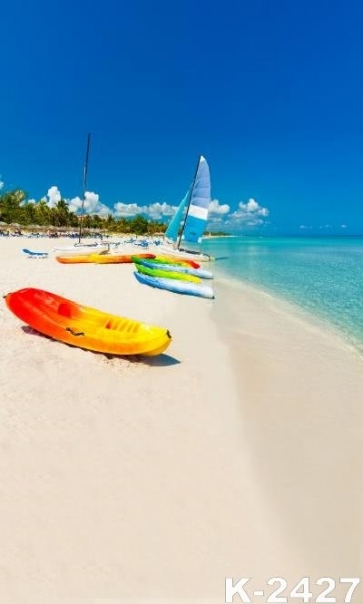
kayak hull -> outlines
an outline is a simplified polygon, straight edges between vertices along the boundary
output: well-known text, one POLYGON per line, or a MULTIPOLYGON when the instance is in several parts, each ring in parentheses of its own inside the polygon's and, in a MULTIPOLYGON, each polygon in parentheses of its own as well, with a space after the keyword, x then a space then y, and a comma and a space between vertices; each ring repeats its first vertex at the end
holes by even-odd
POLYGON ((177 265, 188 266, 189 266, 196 269, 200 267, 200 263, 190 259, 183 259, 166 255, 157 255, 154 260, 155 262, 160 263, 172 263, 177 265))
POLYGON ((196 270, 188 265, 187 266, 173 263, 167 264, 157 263, 152 259, 139 259, 133 256, 135 264, 140 265, 147 268, 170 273, 178 273, 195 276, 201 279, 213 279, 213 272, 200 268, 196 270))
POLYGON ((148 275, 152 277, 169 278, 167 279, 186 281, 194 283, 199 284, 201 283, 201 279, 192 275, 184 273, 167 270, 163 270, 156 268, 149 268, 143 265, 139 262, 135 262, 135 266, 138 272, 144 274, 148 275))
POLYGON ((209 285, 199 284, 187 281, 181 281, 173 279, 154 277, 135 271, 134 274, 135 278, 141 283, 152 287, 166 290, 174 293, 197 296, 199 297, 212 299, 215 297, 213 290, 209 285))
MULTIPOLYGON (((104 264, 125 263, 131 263, 133 262, 132 258, 135 256, 129 255, 124 255, 109 254, 105 255, 97 255, 92 261, 98 264, 104 264)), ((153 259, 156 255, 149 253, 145 253, 143 254, 138 254, 134 257, 142 259, 153 259)))
POLYGON ((163 353, 171 342, 171 336, 167 329, 150 325, 137 321, 103 312, 93 308, 82 305, 53 293, 34 288, 26 288, 5 295, 5 300, 7 307, 12 313, 31 327, 43 334, 57 340, 73 346, 97 352, 116 355, 141 355, 154 356, 163 353))
POLYGON ((52 251, 58 255, 63 256, 68 256, 72 257, 85 256, 92 254, 100 254, 108 252, 110 246, 99 244, 91 244, 87 245, 76 246, 78 245, 63 247, 55 247, 52 251))
MULTIPOLYGON (((93 263, 98 264, 110 264, 129 263, 133 262, 132 255, 118 254, 98 254, 93 253, 82 256, 68 256, 66 255, 56 256, 57 261, 63 264, 93 263)), ((136 257, 151 259, 155 257, 153 254, 140 254, 136 257)))

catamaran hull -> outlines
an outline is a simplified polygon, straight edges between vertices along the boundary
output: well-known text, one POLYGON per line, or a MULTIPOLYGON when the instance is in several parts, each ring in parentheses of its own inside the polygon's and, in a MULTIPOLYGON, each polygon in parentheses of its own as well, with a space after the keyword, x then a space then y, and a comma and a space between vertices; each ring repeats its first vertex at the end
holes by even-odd
POLYGON ((171 256, 182 259, 193 260, 197 262, 207 262, 213 260, 213 258, 207 254, 199 253, 201 252, 196 252, 181 250, 166 246, 160 245, 159 247, 159 251, 171 256))
POLYGON ((109 247, 108 245, 97 244, 97 245, 72 246, 61 247, 57 248, 53 248, 53 252, 59 253, 63 256, 83 256, 91 254, 100 254, 108 251, 109 247))
POLYGON ((179 281, 175 279, 152 277, 135 271, 134 276, 140 283, 148 285, 152 287, 166 290, 175 293, 190 295, 211 299, 215 298, 213 290, 210 286, 186 281, 179 281))

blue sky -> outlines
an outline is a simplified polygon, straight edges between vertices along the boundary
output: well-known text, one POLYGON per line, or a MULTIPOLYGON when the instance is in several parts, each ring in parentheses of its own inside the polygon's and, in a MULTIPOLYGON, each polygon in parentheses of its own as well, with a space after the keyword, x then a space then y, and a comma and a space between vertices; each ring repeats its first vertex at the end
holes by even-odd
POLYGON ((140 210, 168 218, 191 182, 199 153, 207 157, 212 176, 213 222, 237 232, 259 231, 273 233, 330 232, 363 233, 363 5, 357 0, 348 2, 329 0, 235 0, 213 3, 118 0, 93 1, 16 0, 3 4, 1 14, 0 173, 4 188, 25 188, 32 200, 48 195, 51 204, 60 194, 69 201, 82 195, 82 173, 88 131, 92 136, 88 178, 88 209, 130 215, 140 210))

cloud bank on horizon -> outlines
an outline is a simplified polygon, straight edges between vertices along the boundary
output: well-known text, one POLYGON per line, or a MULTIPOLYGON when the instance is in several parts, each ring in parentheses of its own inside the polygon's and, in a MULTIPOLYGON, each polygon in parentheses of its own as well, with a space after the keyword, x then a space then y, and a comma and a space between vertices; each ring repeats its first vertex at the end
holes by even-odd
MULTIPOLYGON (((315 231, 318 227, 304 225, 300 225, 299 228, 302 231, 315 231)), ((318 228, 320 230, 333 230, 335 227, 332 225, 327 224, 325 225, 320 225, 318 228)), ((339 226, 337 227, 343 230, 348 228, 346 224, 337 225, 339 226)))
MULTIPOLYGON (((267 223, 269 211, 266 207, 262 207, 256 200, 251 198, 246 202, 239 202, 237 209, 233 212, 228 204, 222 204, 216 199, 211 200, 209 208, 208 229, 214 231, 226 228, 230 231, 237 231, 243 228, 251 228, 260 227, 267 223)), ((141 214, 152 220, 168 221, 175 213, 178 207, 166 203, 155 202, 148 205, 140 205, 136 203, 126 203, 119 201, 110 207, 100 201, 99 194, 87 190, 84 201, 84 214, 96 214, 103 218, 111 215, 115 218, 131 218, 137 215, 141 214)), ((47 195, 42 198, 50 208, 54 208, 62 198, 61 192, 57 186, 53 186, 48 189, 47 195)), ((71 212, 81 214, 83 201, 79 196, 69 199, 65 199, 71 212)), ((29 199, 25 203, 37 203, 36 199, 29 199)))

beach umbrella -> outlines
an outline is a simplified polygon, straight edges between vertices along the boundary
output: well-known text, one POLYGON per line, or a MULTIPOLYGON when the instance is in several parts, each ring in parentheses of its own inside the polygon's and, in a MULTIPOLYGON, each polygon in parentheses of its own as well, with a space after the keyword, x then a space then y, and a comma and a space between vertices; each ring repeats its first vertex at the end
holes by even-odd
POLYGON ((22 228, 27 231, 31 231, 32 233, 37 232, 43 231, 45 227, 40 225, 34 224, 29 224, 31 225, 26 225, 23 227, 22 228))

